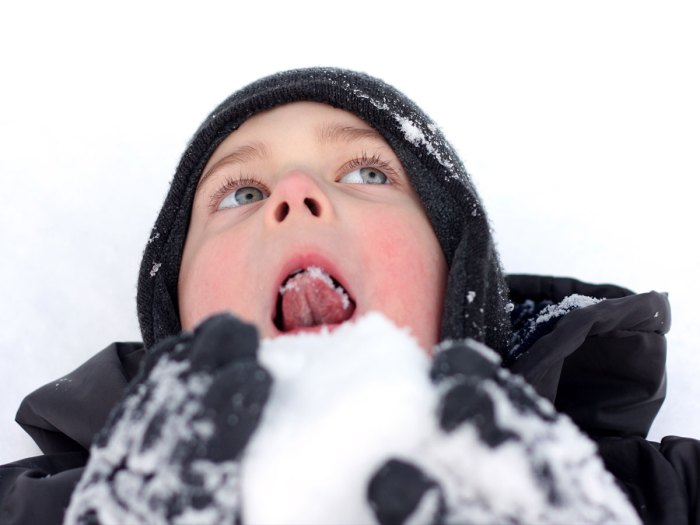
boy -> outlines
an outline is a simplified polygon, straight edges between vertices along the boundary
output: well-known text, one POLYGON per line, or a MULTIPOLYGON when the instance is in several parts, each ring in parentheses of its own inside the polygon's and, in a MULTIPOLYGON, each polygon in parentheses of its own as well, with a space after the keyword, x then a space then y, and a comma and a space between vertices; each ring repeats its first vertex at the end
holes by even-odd
MULTIPOLYGON (((104 519, 89 495, 104 494, 104 501, 119 501, 119 479, 136 479, 134 500, 114 504, 131 517, 148 482, 139 472, 139 451, 121 450, 116 434, 146 421, 141 449, 148 450, 163 436, 163 421, 195 405, 201 437, 175 440, 169 461, 186 466, 181 499, 149 499, 145 506, 167 521, 185 520, 203 509, 223 512, 210 521, 240 519, 237 465, 257 427, 274 380, 256 359, 257 335, 239 321, 214 316, 225 311, 255 325, 262 338, 335 328, 377 309, 399 326, 408 327, 422 348, 430 353, 437 342, 473 340, 487 345, 598 442, 607 468, 615 474, 645 522, 697 520, 697 442, 671 439, 656 447, 642 440, 663 398, 663 334, 668 330, 669 314, 666 297, 653 293, 637 296, 621 288, 586 285, 572 280, 512 276, 506 286, 482 205, 462 165, 447 142, 420 109, 393 88, 365 75, 329 68, 285 72, 256 82, 225 100, 200 127, 184 155, 144 253, 138 289, 138 310, 144 346, 113 345, 66 379, 59 392, 44 389, 27 398, 17 417, 49 455, 4 467, 0 483, 4 521, 59 521, 77 482, 83 477, 68 518, 84 523, 104 519), (180 404, 157 398, 162 383, 190 384, 180 404), (212 490, 195 468, 203 463, 220 472, 212 490), (119 401, 146 353, 147 359, 123 401, 119 401), (86 471, 87 449, 101 427, 86 471), (607 301, 571 299, 577 293, 607 301), (219 494, 236 495, 221 504, 219 494)), ((494 418, 492 401, 473 380, 494 381, 515 407, 544 426, 562 424, 522 386, 493 370, 474 343, 445 345, 435 359, 431 375, 444 392, 439 417, 444 433, 471 423, 491 449, 518 439, 494 418)), ((491 500, 460 515, 445 483, 408 462, 391 462, 372 476, 367 495, 377 521, 396 524, 413 518, 428 522, 455 522, 457 516, 494 523, 506 518, 491 500), (432 511, 415 514, 432 501, 432 511)), ((543 463, 538 483, 550 491, 551 509, 559 507, 556 464, 543 463)), ((589 503, 591 521, 622 521, 626 508, 589 503)), ((507 515, 514 524, 526 518, 507 515)))

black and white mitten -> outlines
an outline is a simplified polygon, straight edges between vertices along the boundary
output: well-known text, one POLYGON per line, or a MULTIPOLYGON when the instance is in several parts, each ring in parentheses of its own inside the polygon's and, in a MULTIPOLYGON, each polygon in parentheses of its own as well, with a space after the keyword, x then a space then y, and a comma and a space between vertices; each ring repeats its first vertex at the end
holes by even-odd
POLYGON ((257 360, 258 337, 255 328, 228 315, 220 315, 208 319, 194 331, 164 340, 152 349, 141 371, 93 444, 88 465, 74 493, 65 518, 67 524, 147 523, 151 524, 180 523, 234 524, 240 520, 240 456, 257 425, 268 397, 272 381, 270 376, 257 360))
POLYGON ((596 454, 595 445, 579 431, 568 418, 557 413, 549 402, 539 397, 525 381, 500 367, 497 354, 481 344, 469 340, 444 346, 435 357, 430 376, 439 393, 437 436, 429 443, 424 443, 415 457, 390 459, 373 475, 368 488, 368 499, 378 521, 381 525, 418 524, 559 524, 563 523, 626 524, 640 523, 638 516, 596 454))

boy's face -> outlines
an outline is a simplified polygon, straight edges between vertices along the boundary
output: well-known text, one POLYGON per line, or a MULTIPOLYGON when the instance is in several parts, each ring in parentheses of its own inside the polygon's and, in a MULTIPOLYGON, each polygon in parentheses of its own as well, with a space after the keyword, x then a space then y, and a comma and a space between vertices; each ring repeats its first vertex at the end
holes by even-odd
POLYGON ((220 144, 206 165, 196 193, 178 283, 180 313, 183 329, 190 329, 210 315, 227 310, 256 325, 263 337, 274 337, 286 332, 317 330, 323 324, 331 326, 373 310, 382 312, 400 326, 407 326, 426 350, 438 341, 447 269, 442 249, 395 153, 381 136, 357 116, 324 104, 298 101, 252 116, 220 144), (310 267, 321 268, 297 275, 290 283, 289 276, 310 267))

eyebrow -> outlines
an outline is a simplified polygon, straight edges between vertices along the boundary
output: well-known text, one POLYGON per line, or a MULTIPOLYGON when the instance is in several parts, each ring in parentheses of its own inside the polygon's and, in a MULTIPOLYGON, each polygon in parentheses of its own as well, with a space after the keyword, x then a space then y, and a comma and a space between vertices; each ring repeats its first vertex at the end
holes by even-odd
POLYGON ((325 124, 319 128, 317 136, 320 142, 324 144, 345 141, 353 142, 368 139, 380 140, 385 143, 384 137, 378 132, 372 128, 360 128, 337 124, 325 124))

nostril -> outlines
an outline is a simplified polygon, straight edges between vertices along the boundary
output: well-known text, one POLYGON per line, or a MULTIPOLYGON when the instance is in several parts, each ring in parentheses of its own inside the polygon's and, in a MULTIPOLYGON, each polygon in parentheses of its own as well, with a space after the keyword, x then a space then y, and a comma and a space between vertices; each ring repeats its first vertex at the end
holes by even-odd
POLYGON ((321 209, 317 201, 313 199, 309 198, 305 198, 304 203, 307 207, 313 216, 318 217, 320 216, 321 209))
POLYGON ((282 202, 277 208, 275 212, 275 217, 278 222, 282 222, 285 219, 289 212, 289 206, 286 202, 282 202))

